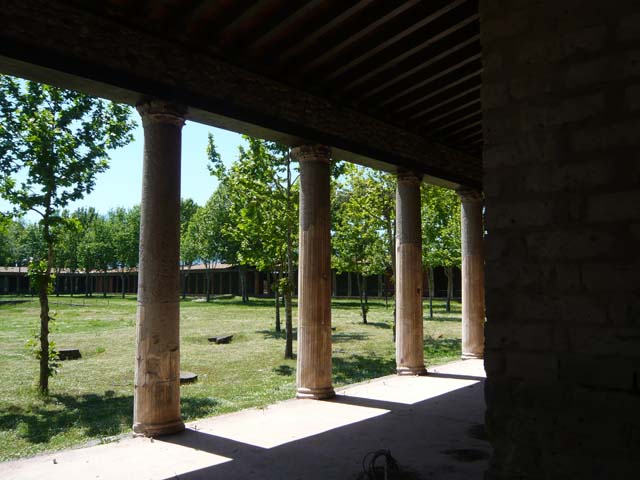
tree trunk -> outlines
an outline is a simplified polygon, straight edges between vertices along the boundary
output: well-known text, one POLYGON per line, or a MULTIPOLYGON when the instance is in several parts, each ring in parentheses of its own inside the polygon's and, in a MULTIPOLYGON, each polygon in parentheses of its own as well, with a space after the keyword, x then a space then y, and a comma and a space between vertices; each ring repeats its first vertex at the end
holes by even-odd
POLYGON ((183 271, 182 299, 185 300, 186 298, 187 289, 188 281, 188 273, 183 271))
POLYGON ((103 274, 102 279, 103 283, 102 287, 103 293, 103 297, 106 298, 107 294, 107 275, 105 274, 103 274))
POLYGON ((210 274, 209 268, 207 268, 205 273, 206 285, 205 284, 206 292, 206 303, 210 302, 211 296, 211 272, 210 274))
POLYGON ((429 303, 430 319, 433 319, 433 299, 435 290, 434 279, 434 273, 433 269, 430 265, 428 268, 428 275, 429 297, 429 303))
POLYGON ((453 268, 449 266, 445 268, 445 273, 447 277, 447 291, 446 310, 447 314, 451 312, 451 301, 453 293, 453 268))
POLYGON ((280 273, 278 273, 277 279, 273 286, 274 297, 275 301, 275 330, 278 334, 281 332, 280 309, 280 302, 279 295, 280 297, 279 287, 280 273))
POLYGON ((293 359, 293 331, 292 308, 292 297, 294 285, 293 252, 293 239, 291 219, 290 213, 293 208, 291 194, 291 162, 289 157, 289 161, 287 165, 287 211, 288 215, 286 243, 287 241, 287 282, 285 292, 285 308, 286 328, 285 359, 293 359))
MULTIPOLYGON (((392 335, 393 342, 395 343, 396 339, 396 318, 395 295, 396 269, 395 246, 395 226, 391 214, 392 207, 389 206, 385 211, 387 239, 389 248, 389 254, 391 261, 392 274, 391 279, 392 294, 394 301, 392 335)), ((387 301, 385 296, 385 302, 387 301)))
POLYGON ((367 316, 369 308, 368 303, 367 279, 363 274, 363 292, 364 296, 365 314, 363 318, 365 325, 367 322, 367 316))
POLYGON ((242 266, 240 266, 240 283, 242 299, 242 303, 248 303, 248 298, 246 280, 246 267, 242 266))
POLYGON ((49 280, 49 274, 48 269, 44 277, 41 281, 39 291, 40 313, 40 333, 39 386, 40 393, 48 394, 49 366, 49 309, 47 288, 49 280))
POLYGON ((45 224, 43 235, 47 243, 47 263, 44 278, 41 279, 39 287, 40 319, 40 339, 39 380, 39 389, 42 394, 48 394, 49 377, 50 373, 49 364, 49 313, 48 290, 51 274, 51 269, 53 261, 53 247, 49 232, 49 226, 45 224))
POLYGON ((365 302, 365 294, 363 286, 365 282, 364 274, 356 274, 357 285, 361 310, 361 315, 363 322, 363 324, 367 324, 367 314, 365 302))
POLYGON ((293 345, 292 300, 292 282, 290 277, 288 278, 284 293, 285 301, 285 325, 286 333, 285 352, 284 357, 287 359, 293 359, 293 345))
POLYGON ((126 274, 122 273, 121 276, 121 284, 122 282, 121 289, 121 298, 123 299, 125 298, 126 286, 126 274))

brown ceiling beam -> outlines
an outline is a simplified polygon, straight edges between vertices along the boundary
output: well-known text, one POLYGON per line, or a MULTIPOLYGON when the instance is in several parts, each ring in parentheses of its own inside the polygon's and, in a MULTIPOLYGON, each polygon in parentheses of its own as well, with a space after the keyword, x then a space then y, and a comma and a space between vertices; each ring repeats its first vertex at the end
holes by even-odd
POLYGON ((257 56, 271 43, 285 32, 296 25, 301 23, 305 17, 326 3, 326 0, 311 0, 300 5, 289 15, 273 26, 261 35, 254 39, 249 45, 247 50, 251 56, 257 56))
POLYGON ((199 4, 189 9, 184 8, 185 14, 179 23, 179 28, 176 30, 182 30, 187 34, 187 39, 194 43, 198 43, 210 37, 211 32, 217 33, 218 29, 222 28, 254 4, 254 0, 200 0, 199 4))
POLYGON ((269 26, 277 24, 282 13, 278 10, 283 8, 285 2, 269 0, 255 0, 254 2, 217 31, 212 33, 217 42, 222 49, 240 50, 250 41, 255 29, 268 30, 269 26))
MULTIPOLYGON (((451 47, 431 56, 412 68, 402 69, 396 74, 391 76, 387 81, 378 82, 378 85, 371 89, 367 89, 362 98, 368 98, 377 94, 389 88, 405 79, 422 71, 451 55, 479 41, 480 35, 475 35, 466 40, 458 43, 452 43, 451 47)), ((395 66, 399 63, 392 60, 370 70, 346 86, 345 90, 351 90, 356 87, 382 72, 395 66)), ((430 40, 424 44, 425 48, 433 44, 430 40)))
POLYGON ((370 23, 362 28, 358 31, 354 32, 341 42, 331 47, 322 54, 317 56, 312 60, 308 62, 300 68, 300 75, 303 76, 312 70, 334 58, 341 52, 353 44, 354 44, 389 21, 405 12, 407 10, 420 3, 420 0, 409 0, 398 4, 400 5, 382 16, 375 21, 370 23))
POLYGON ((393 96, 383 102, 380 106, 384 107, 405 96, 409 101, 394 109, 395 113, 401 113, 426 101, 444 90, 449 89, 471 78, 476 77, 482 72, 482 68, 479 63, 480 55, 470 58, 459 64, 420 82, 407 91, 393 96), (413 91, 430 84, 436 80, 454 72, 463 68, 461 67, 468 67, 469 72, 461 76, 454 76, 454 80, 439 88, 433 90, 427 89, 428 93, 417 97, 410 95, 413 91), (477 67, 474 63, 478 63, 477 67))
POLYGON ((481 87, 480 83, 472 84, 471 88, 467 88, 452 96, 448 95, 443 95, 444 99, 438 103, 432 104, 426 109, 419 111, 420 116, 427 116, 430 118, 439 118, 439 116, 444 115, 451 111, 449 106, 453 103, 466 96, 480 97, 480 91, 481 87), (432 116, 435 111, 438 116, 432 116))
POLYGON ((301 41, 295 44, 290 45, 288 49, 283 50, 280 54, 280 61, 284 63, 288 62, 326 34, 340 27, 360 12, 375 2, 375 0, 361 0, 338 15, 332 20, 325 23, 322 27, 318 28, 311 32, 301 41))
POLYGON ((467 112, 472 113, 470 112, 476 113, 481 110, 480 98, 477 97, 472 100, 461 104, 453 108, 446 113, 433 117, 429 117, 428 122, 424 123, 424 128, 430 129, 431 128, 444 128, 464 117, 460 117, 461 113, 464 116, 467 112))
POLYGON ((460 128, 442 135, 438 135, 438 138, 441 138, 453 144, 460 143, 467 139, 475 136, 481 132, 482 124, 481 120, 481 116, 479 116, 478 120, 472 123, 460 128))
MULTIPOLYGON (((334 79, 353 69, 366 60, 374 56, 408 36, 415 31, 434 21, 466 1, 467 0, 459 0, 458 2, 454 2, 439 10, 414 25, 415 28, 410 28, 396 35, 389 38, 350 61, 346 62, 340 67, 332 71, 326 78, 330 80, 334 79)), ((412 43, 412 47, 403 51, 401 54, 393 56, 393 58, 379 67, 370 71, 356 81, 356 85, 370 77, 399 63, 403 60, 426 48, 461 28, 477 20, 479 15, 475 15, 459 23, 451 26, 429 37, 425 40, 416 44, 412 43)), ((347 86, 348 89, 355 85, 352 83, 347 86)))
POLYGON ((133 29, 111 19, 92 14, 63 3, 44 0, 5 0, 0 15, 0 71, 6 73, 83 91, 90 94, 133 105, 151 98, 159 98, 187 106, 187 119, 293 145, 310 142, 332 145, 340 158, 390 170, 411 169, 453 184, 480 186, 483 167, 478 159, 361 112, 334 104, 331 100, 242 69, 165 37, 133 29))
POLYGON ((428 123, 420 125, 420 129, 423 131, 433 131, 437 132, 446 131, 450 129, 457 129, 462 125, 466 125, 469 119, 474 119, 475 117, 480 115, 480 103, 478 100, 458 116, 452 115, 453 118, 449 118, 445 121, 439 122, 428 123))

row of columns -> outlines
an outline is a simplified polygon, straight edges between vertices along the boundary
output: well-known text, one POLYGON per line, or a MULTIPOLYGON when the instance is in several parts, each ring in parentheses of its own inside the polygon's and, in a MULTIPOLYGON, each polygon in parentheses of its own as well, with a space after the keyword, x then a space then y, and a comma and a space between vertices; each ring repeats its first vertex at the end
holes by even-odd
MULTIPOLYGON (((142 202, 141 206, 140 259, 136 339, 137 343, 134 401, 134 431, 150 436, 172 433, 185 429, 180 412, 180 392, 179 297, 180 293, 179 250, 179 228, 181 129, 184 124, 184 111, 168 103, 154 101, 138 106, 145 134, 142 202)), ((300 228, 299 232, 297 398, 321 399, 335 395, 332 384, 331 303, 332 275, 330 267, 330 171, 331 148, 323 145, 305 145, 292 148, 292 155, 300 164, 300 228)), ((423 354, 422 278, 420 195, 421 176, 404 171, 398 175, 396 205, 396 351, 397 373, 401 375, 417 375, 426 373, 423 354)), ((462 208, 463 286, 463 358, 481 358, 483 346, 484 302, 482 242, 482 205, 480 193, 461 189, 462 208)))

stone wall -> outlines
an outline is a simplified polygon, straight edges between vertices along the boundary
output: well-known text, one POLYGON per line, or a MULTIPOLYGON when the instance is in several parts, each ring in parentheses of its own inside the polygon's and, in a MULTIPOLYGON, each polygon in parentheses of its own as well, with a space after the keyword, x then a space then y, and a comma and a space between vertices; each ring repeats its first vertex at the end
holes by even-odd
POLYGON ((484 154, 487 240, 486 301, 487 426, 495 451, 488 479, 536 479, 567 478, 628 479, 640 476, 640 236, 640 3, 629 1, 496 1, 482 0, 481 6, 484 129, 486 145, 484 154))

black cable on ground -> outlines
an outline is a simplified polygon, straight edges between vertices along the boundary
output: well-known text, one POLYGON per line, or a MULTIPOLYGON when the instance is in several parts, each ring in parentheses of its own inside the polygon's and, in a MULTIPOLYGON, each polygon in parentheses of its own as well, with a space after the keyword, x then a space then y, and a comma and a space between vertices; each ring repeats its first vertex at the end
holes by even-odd
POLYGON ((362 464, 363 471, 359 478, 365 480, 392 480, 399 472, 399 464, 391 454, 390 450, 384 449, 369 452, 363 457, 362 464), (376 463, 379 458, 384 458, 384 463, 380 466, 376 467, 376 463))

